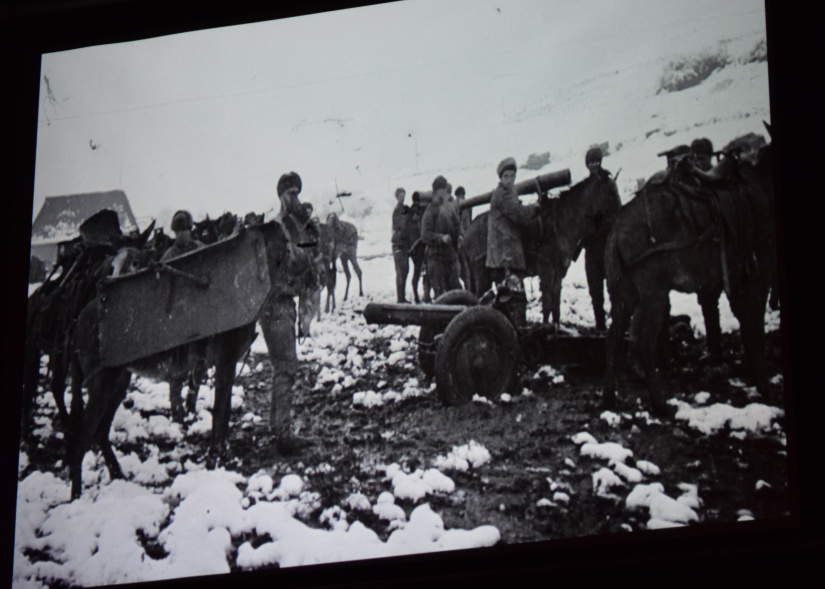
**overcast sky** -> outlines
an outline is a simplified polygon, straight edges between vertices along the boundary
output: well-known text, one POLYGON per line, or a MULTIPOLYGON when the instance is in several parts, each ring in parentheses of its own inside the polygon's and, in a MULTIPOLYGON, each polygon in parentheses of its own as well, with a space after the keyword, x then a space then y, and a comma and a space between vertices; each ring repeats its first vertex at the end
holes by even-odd
POLYGON ((492 160, 500 159, 493 146, 506 130, 503 117, 558 89, 601 72, 619 60, 641 61, 695 46, 710 22, 728 22, 732 35, 764 24, 764 6, 760 0, 599 0, 576 2, 556 0, 410 0, 383 5, 43 55, 34 209, 36 216, 45 196, 121 188, 127 193, 136 216, 166 216, 162 212, 187 207, 198 213, 264 211, 275 205, 277 177, 292 169, 303 176, 305 200, 328 198, 338 189, 384 197, 402 177, 459 161, 465 142, 489 141, 492 160))

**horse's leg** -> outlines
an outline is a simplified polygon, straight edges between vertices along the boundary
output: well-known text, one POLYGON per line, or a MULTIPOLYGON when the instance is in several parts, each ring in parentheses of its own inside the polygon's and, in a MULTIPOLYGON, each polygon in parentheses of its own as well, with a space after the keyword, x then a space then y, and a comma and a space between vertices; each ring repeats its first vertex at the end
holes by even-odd
MULTIPOLYGON (((235 359, 227 357, 227 350, 221 349, 220 354, 222 356, 215 366, 215 388, 214 403, 212 411, 212 435, 206 461, 206 469, 214 469, 220 461, 224 460, 226 455, 226 446, 231 405, 231 390, 235 375, 235 359)), ((229 342, 221 342, 222 348, 229 342)), ((225 334, 219 337, 227 337, 225 334)))
POLYGON ((169 389, 169 397, 172 416, 173 421, 182 424, 185 418, 185 414, 184 401, 181 394, 186 377, 179 374, 172 375, 168 381, 169 389))
POLYGON ((101 450, 101 453, 107 466, 111 479, 124 479, 125 477, 120 466, 109 439, 109 434, 114 417, 126 393, 132 374, 124 369, 118 376, 113 386, 115 393, 109 400, 99 427, 97 433, 96 440, 101 450))
POLYGON ((722 361, 722 340, 719 308, 718 304, 721 293, 718 289, 702 289, 697 294, 698 301, 701 306, 705 325, 706 337, 709 358, 712 362, 717 363, 722 361))
MULTIPOLYGON (((82 490, 82 462, 85 455, 95 441, 102 435, 108 436, 111 419, 107 420, 108 415, 114 416, 114 411, 123 399, 127 390, 130 374, 121 368, 102 368, 86 382, 89 393, 88 403, 83 411, 82 419, 72 419, 74 430, 69 440, 67 455, 70 475, 72 500, 79 498, 82 490)), ((117 478, 119 466, 113 473, 110 469, 110 477, 117 478)))
POLYGON ((616 369, 619 359, 624 356, 623 341, 624 335, 629 326, 635 305, 635 297, 626 284, 620 288, 616 287, 615 292, 611 291, 611 324, 606 337, 606 360, 605 381, 602 399, 602 405, 604 409, 614 409, 616 405, 616 369))
POLYGON ((419 290, 418 289, 421 277, 421 261, 414 256, 411 257, 413 264, 412 283, 413 295, 415 303, 420 303, 419 290))
POLYGON ((67 360, 67 355, 63 350, 54 352, 49 359, 49 368, 51 372, 51 385, 52 393, 58 412, 58 416, 61 428, 65 430, 69 424, 69 414, 66 407, 65 401, 66 379, 68 371, 67 360))
POLYGON ((349 268, 349 258, 346 252, 343 252, 340 257, 343 269, 346 279, 346 285, 344 299, 342 300, 347 300, 351 279, 351 274, 349 268))
POLYGON ((359 282, 359 296, 364 297, 362 282, 362 271, 358 263, 357 258, 357 246, 353 246, 350 257, 350 261, 352 265, 359 282))
POLYGON ((561 272, 554 273, 551 289, 551 298, 554 332, 557 336, 561 323, 561 302, 562 280, 561 272))
POLYGON ((768 285, 755 285, 751 284, 747 293, 743 295, 745 299, 741 305, 737 305, 737 318, 740 324, 740 333, 744 350, 746 364, 750 375, 758 391, 766 400, 771 398, 769 382, 765 362, 765 340, 764 317, 768 295, 768 285))
POLYGON ((668 291, 646 292, 637 312, 641 314, 640 318, 639 349, 645 371, 652 412, 658 416, 665 416, 667 412, 667 406, 664 399, 657 363, 658 356, 657 351, 660 341, 660 334, 664 326, 664 322, 669 306, 668 291))

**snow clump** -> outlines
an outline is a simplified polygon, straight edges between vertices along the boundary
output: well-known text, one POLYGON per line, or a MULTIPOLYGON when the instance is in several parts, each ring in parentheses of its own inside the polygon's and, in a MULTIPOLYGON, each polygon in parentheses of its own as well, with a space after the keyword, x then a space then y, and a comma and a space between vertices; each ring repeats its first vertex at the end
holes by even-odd
POLYGON ((588 456, 600 459, 624 463, 626 459, 633 456, 633 452, 617 443, 613 442, 595 443, 591 442, 587 442, 582 445, 580 452, 581 456, 588 456))
POLYGON ((743 408, 737 408, 727 404, 717 403, 707 407, 695 408, 684 402, 673 399, 668 402, 677 406, 676 418, 688 421, 689 426, 707 435, 717 432, 727 425, 734 430, 743 430, 757 433, 769 431, 773 420, 784 415, 784 411, 779 408, 758 403, 752 403, 743 408))
POLYGON ((681 500, 673 499, 664 493, 664 486, 660 483, 653 483, 648 485, 640 484, 635 487, 627 497, 625 503, 629 509, 648 508, 651 519, 647 522, 648 529, 657 529, 667 527, 675 527, 682 526, 688 523, 698 521, 698 516, 689 504, 696 504, 694 498, 698 501, 694 491, 688 490, 685 494, 686 498, 681 500))
POLYGON ((403 471, 399 464, 395 463, 385 467, 386 479, 391 481, 395 497, 402 499, 409 499, 416 502, 428 494, 439 493, 452 493, 455 489, 454 481, 436 469, 432 468, 425 471, 419 469, 410 474, 403 471))
POLYGON ((489 451, 482 445, 472 440, 468 444, 461 446, 454 446, 449 454, 445 456, 438 456, 433 462, 434 466, 439 469, 450 469, 455 470, 466 471, 471 467, 476 468, 491 461, 491 456, 489 451))

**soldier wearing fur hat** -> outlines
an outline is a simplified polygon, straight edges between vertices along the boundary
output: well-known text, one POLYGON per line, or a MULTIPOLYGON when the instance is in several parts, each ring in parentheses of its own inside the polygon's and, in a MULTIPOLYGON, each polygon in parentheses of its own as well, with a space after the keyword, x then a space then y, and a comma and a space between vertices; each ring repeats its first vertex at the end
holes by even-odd
POLYGON ((276 189, 282 207, 276 220, 284 227, 289 243, 290 258, 286 266, 287 270, 284 287, 269 297, 259 313, 259 323, 273 363, 273 376, 270 413, 270 429, 281 452, 292 452, 299 444, 292 431, 291 405, 293 384, 297 376, 298 364, 296 344, 296 325, 297 315, 294 297, 308 295, 318 289, 320 272, 317 263, 317 249, 318 237, 311 218, 312 208, 303 206, 298 198, 302 185, 300 176, 295 171, 281 176, 276 189))
POLYGON ((300 176, 293 171, 281 176, 276 187, 281 207, 277 219, 285 229, 290 237, 290 241, 297 245, 306 246, 310 244, 317 244, 319 238, 316 227, 311 223, 312 206, 308 207, 301 203, 298 197, 302 189, 302 182, 300 176))
POLYGON ((192 238, 191 233, 193 226, 193 219, 191 213, 185 210, 179 210, 173 216, 171 224, 171 228, 175 234, 175 240, 173 245, 161 256, 160 261, 164 262, 170 259, 177 257, 204 247, 203 243, 196 239, 192 238))
POLYGON ((523 206, 514 187, 517 167, 514 157, 507 157, 498 164, 497 171, 500 181, 492 195, 488 220, 488 236, 486 266, 491 269, 495 281, 509 291, 509 305, 513 321, 519 326, 526 324, 526 306, 527 302, 523 281, 526 271, 526 263, 521 238, 521 230, 530 226, 538 221, 538 208, 534 206, 523 206))
POLYGON ((427 276, 435 298, 447 291, 461 288, 459 277, 460 270, 458 258, 458 250, 463 240, 463 233, 456 208, 448 202, 450 186, 444 176, 439 176, 432 182, 433 200, 422 217, 421 238, 427 247, 427 276))

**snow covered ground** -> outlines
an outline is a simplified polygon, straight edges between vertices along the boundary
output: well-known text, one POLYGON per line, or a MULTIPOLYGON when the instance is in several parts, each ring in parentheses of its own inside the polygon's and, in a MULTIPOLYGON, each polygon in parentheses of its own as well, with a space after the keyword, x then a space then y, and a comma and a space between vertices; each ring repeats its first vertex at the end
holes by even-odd
MULTIPOLYGON (((319 511, 319 492, 309 486, 307 472, 278 473, 277 464, 247 477, 231 468, 209 471, 186 457, 189 442, 209 434, 211 388, 201 387, 196 419, 185 430, 159 413, 145 419, 140 412, 169 412, 167 385, 138 378, 114 421, 111 438, 119 449, 138 442, 148 448, 148 457, 117 449, 127 481, 110 481, 100 454, 89 453, 84 463, 84 495, 70 502, 68 478, 59 463, 50 471, 33 470, 24 451, 20 456, 13 587, 38 588, 57 582, 83 586, 145 581, 277 565, 282 567, 495 545, 502 536, 494 525, 449 529, 427 500, 461 492, 450 474, 484 468, 497 459, 485 446, 471 439, 433 454, 428 465, 409 472, 395 462, 374 467, 388 490, 376 495, 353 493, 342 504, 319 511), (386 522, 389 535, 384 539, 358 520, 358 513, 368 513, 386 522), (171 441, 175 449, 161 451, 171 441)), ((330 387, 330 396, 345 396, 367 411, 412 397, 433 395, 433 389, 411 378, 401 385, 361 389, 358 378, 393 365, 414 367, 416 328, 366 326, 355 312, 369 301, 394 302, 394 269, 390 249, 390 222, 395 184, 412 190, 428 189, 435 175, 444 174, 454 186, 464 185, 471 196, 496 186, 495 165, 510 154, 523 164, 532 153, 551 152, 551 162, 540 171, 519 170, 518 180, 569 167, 574 183, 585 178, 584 153, 591 144, 608 142, 604 167, 617 174, 621 199, 630 200, 639 181, 665 167, 656 153, 704 135, 718 147, 747 132, 763 133, 762 120, 770 120, 766 61, 745 62, 745 58, 764 37, 764 26, 717 28, 709 25, 694 37, 678 39, 671 55, 645 53, 643 45, 607 60, 600 69, 568 84, 556 84, 546 94, 502 116, 495 145, 481 136, 463 138, 461 151, 425 170, 395 174, 391 187, 363 191, 339 203, 308 196, 320 214, 335 211, 358 227, 366 299, 343 303, 344 312, 313 323, 313 336, 299 345, 299 357, 318 366, 317 387, 330 387), (722 42, 732 62, 691 89, 657 93, 658 80, 672 58, 708 49, 717 50, 722 42), (375 336, 391 341, 387 355, 358 352, 375 336)), ((592 474, 592 493, 621 500, 628 510, 646 513, 648 529, 686 525, 701 519, 702 498, 690 483, 667 489, 657 478, 666 464, 653 464, 631 450, 583 432, 571 441, 580 446, 580 460, 594 460, 599 466, 592 474)), ((677 420, 704 436, 728 427, 733 437, 767 432, 781 438, 781 409, 755 403, 740 409, 719 401, 708 405, 708 393, 689 403, 677 401, 677 420)), ((562 322, 571 325, 592 326, 593 317, 581 258, 572 265, 565 280, 562 297, 562 322)), ((687 314, 697 335, 705 331, 695 295, 671 293, 672 314, 687 314)), ((549 494, 538 503, 547 509, 570 502, 573 490, 548 477, 549 494)), ((237 427, 252 427, 268 417, 246 411, 248 391, 235 387, 232 407, 245 413, 237 427)), ((540 320, 537 279, 530 279, 528 319, 540 320)), ((723 295, 720 307, 724 332, 739 328, 723 295)), ((43 418, 36 433, 42 443, 63 437, 43 418)), ((53 413, 54 401, 47 391, 39 400, 43 414, 53 413)), ((630 415, 604 413, 601 419, 615 427, 630 415)), ((778 329, 779 313, 766 312, 768 330, 778 329)), ((263 338, 259 337, 252 352, 265 352, 263 338)), ((343 298, 343 275, 338 278, 338 299, 343 298)), ((494 408, 514 401, 503 398, 494 408)))

